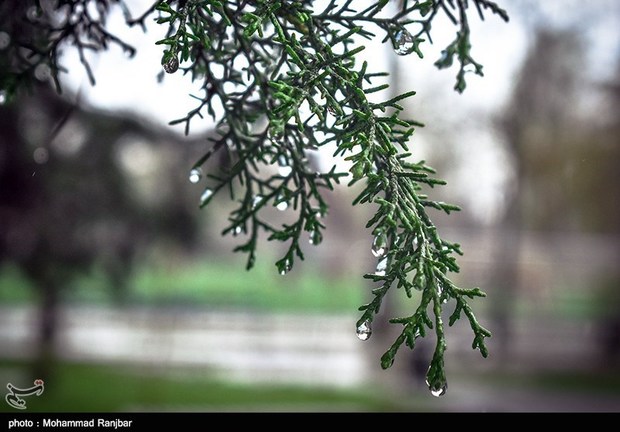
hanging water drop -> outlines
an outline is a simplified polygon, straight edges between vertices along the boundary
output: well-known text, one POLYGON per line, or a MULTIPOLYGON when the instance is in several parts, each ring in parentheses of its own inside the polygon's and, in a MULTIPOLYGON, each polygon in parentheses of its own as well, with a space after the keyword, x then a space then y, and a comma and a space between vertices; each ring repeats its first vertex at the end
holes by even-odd
POLYGON ((239 235, 242 231, 242 230, 241 226, 235 226, 233 230, 233 235, 235 236, 239 235))
POLYGON ((202 194, 200 198, 200 205, 203 206, 205 205, 212 196, 213 195, 213 191, 211 189, 207 188, 206 188, 202 194))
POLYGON ((252 210, 254 210, 259 206, 263 199, 264 198, 260 195, 255 195, 252 200, 252 210))
POLYGON ((439 381, 432 384, 428 382, 428 379, 426 382, 430 391, 433 396, 438 397, 445 395, 448 386, 446 381, 439 381))
POLYGON ((322 241, 322 235, 321 233, 317 228, 310 233, 309 243, 313 245, 319 245, 322 241))
POLYGON ((278 158, 278 167, 279 165, 278 171, 279 175, 283 177, 287 177, 292 171, 292 168, 288 163, 286 156, 282 155, 281 154, 278 158))
POLYGON ((436 284, 438 296, 440 300, 442 303, 446 303, 447 301, 447 296, 445 296, 443 285, 438 281, 437 280, 436 284))
POLYGON ((191 170, 189 174, 189 181, 194 184, 198 183, 201 180, 203 175, 202 170, 200 167, 196 167, 191 170))
POLYGON ((385 276, 388 262, 388 259, 389 258, 385 257, 379 261, 376 267, 375 274, 377 276, 385 276))
POLYGON ((372 246, 371 251, 374 256, 378 258, 382 257, 386 254, 387 250, 387 245, 388 241, 387 236, 384 232, 378 232, 374 238, 372 246))
POLYGON ((166 73, 170 74, 174 73, 178 70, 179 66, 179 62, 177 56, 173 54, 167 61, 163 63, 163 68, 166 73))
POLYGON ((5 91, 1 91, 0 89, 0 105, 4 105, 5 104, 7 100, 7 96, 5 91))
POLYGON ((279 275, 284 275, 290 271, 292 267, 292 263, 291 262, 288 258, 278 263, 279 271, 279 275))
POLYGON ((369 339, 372 333, 371 325, 369 320, 367 320, 363 322, 357 327, 356 332, 357 336, 360 340, 365 341, 369 339))
POLYGON ((276 208, 280 211, 285 211, 288 207, 289 205, 285 198, 281 195, 278 195, 276 198, 276 208))
POLYGON ((414 39, 412 35, 405 28, 401 28, 394 36, 393 45, 395 53, 399 55, 407 55, 414 51, 415 47, 414 39))

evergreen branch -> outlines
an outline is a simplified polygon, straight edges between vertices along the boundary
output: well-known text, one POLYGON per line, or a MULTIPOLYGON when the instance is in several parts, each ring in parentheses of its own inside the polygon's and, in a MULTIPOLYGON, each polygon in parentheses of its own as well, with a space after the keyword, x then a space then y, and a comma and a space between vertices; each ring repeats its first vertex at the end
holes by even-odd
MULTIPOLYGON (((455 256, 463 254, 459 245, 442 239, 426 210, 430 208, 449 213, 460 210, 457 206, 428 198, 421 188, 445 184, 424 161, 412 162, 407 145, 420 122, 403 118, 403 102, 416 94, 412 90, 380 102, 368 100, 389 86, 378 80, 388 75, 382 71, 370 71, 368 63, 357 64, 357 57, 365 48, 358 41, 383 35, 383 42, 390 41, 396 54, 423 56, 423 42, 432 43, 432 27, 438 16, 445 15, 458 29, 454 40, 445 48, 435 66, 443 69, 458 63, 455 88, 460 93, 466 88, 466 73, 482 74, 482 67, 471 55, 468 0, 402 1, 391 17, 387 0, 372 1, 361 7, 351 0, 330 0, 317 11, 311 0, 158 0, 136 18, 131 18, 121 0, 74 0, 62 3, 67 9, 63 19, 36 18, 44 44, 19 40, 11 50, 11 83, 0 82, 1 91, 13 91, 17 83, 29 80, 39 64, 48 65, 55 82, 63 68, 57 62, 62 45, 73 44, 93 84, 95 80, 84 52, 106 50, 112 43, 132 54, 133 48, 104 28, 110 4, 117 4, 124 10, 127 26, 144 25, 151 16, 168 31, 157 43, 163 47, 161 63, 166 74, 181 71, 202 86, 196 107, 170 124, 183 124, 187 134, 192 123, 204 117, 203 111, 217 121, 217 136, 211 139, 211 146, 191 168, 189 181, 205 183, 199 205, 204 208, 225 188, 235 205, 221 234, 246 237, 233 250, 248 254, 246 269, 255 264, 259 232, 264 230, 269 240, 287 243, 286 253, 275 262, 278 273, 285 274, 293 267, 296 258, 304 259, 302 236, 308 235, 310 244, 318 245, 323 237, 323 217, 329 208, 322 194, 347 176, 349 184, 364 183, 353 205, 373 205, 375 212, 366 224, 374 236, 372 251, 378 260, 375 272, 363 276, 379 285, 372 290, 372 299, 360 308, 357 333, 364 341, 371 335, 371 324, 389 290, 395 286, 417 305, 412 316, 389 320, 404 327, 381 359, 383 369, 392 366, 397 350, 404 344, 413 349, 418 337, 426 337, 428 328, 434 330, 436 345, 426 378, 432 394, 441 396, 447 388, 444 361, 446 342, 442 315, 445 302, 456 302, 448 324, 452 325, 465 314, 475 336, 471 347, 488 356, 485 339, 492 334, 478 322, 468 301, 485 294, 478 289, 457 288, 446 274, 460 271, 455 256), (335 146, 334 155, 343 156, 350 165, 349 172, 315 172, 308 160, 309 153, 330 144, 335 146), (203 178, 202 167, 216 152, 227 151, 231 165, 218 168, 203 178), (269 206, 294 215, 291 223, 274 226, 262 217, 269 206), (92 3, 99 11, 99 19, 91 15, 92 3)), ((491 0, 471 0, 480 16, 487 10, 507 21, 507 13, 491 0)))

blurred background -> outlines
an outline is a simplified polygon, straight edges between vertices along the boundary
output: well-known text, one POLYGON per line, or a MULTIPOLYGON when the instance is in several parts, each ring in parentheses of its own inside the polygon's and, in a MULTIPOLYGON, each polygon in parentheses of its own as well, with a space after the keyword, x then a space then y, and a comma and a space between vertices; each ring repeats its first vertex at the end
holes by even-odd
MULTIPOLYGON (((466 322, 448 329, 446 360, 449 387, 442 399, 431 396, 423 381, 435 340, 420 341, 413 352, 401 349, 391 370, 382 371, 378 360, 400 329, 376 320, 373 336, 365 343, 356 338, 357 307, 370 299, 371 284, 360 276, 374 269, 370 233, 364 227, 373 209, 350 207, 356 191, 342 187, 330 195, 324 242, 306 247, 306 260, 281 277, 273 264, 283 252, 278 245, 262 242, 255 269, 245 272, 245 257, 231 253, 244 234, 221 236, 231 204, 220 195, 204 210, 197 209, 202 189, 188 181, 189 168, 208 149, 212 123, 193 124, 190 136, 165 124, 192 109, 189 80, 177 74, 157 83, 160 56, 157 29, 144 34, 138 29, 118 31, 139 48, 133 61, 113 49, 93 60, 97 85, 90 87, 74 52, 66 51, 68 70, 63 97, 45 88, 7 104, 0 97, 0 384, 26 388, 37 378, 45 379, 44 395, 27 397, 28 411, 620 411, 620 4, 612 0, 503 0, 512 20, 508 25, 489 15, 486 22, 472 21, 473 57, 485 66, 485 78, 471 76, 463 96, 453 92, 455 70, 437 71, 432 64, 453 36, 452 26, 438 33, 422 59, 396 56, 388 45, 370 45, 368 57, 379 67, 391 70, 393 91, 418 91, 407 107, 410 116, 428 125, 417 131, 410 147, 416 158, 429 160, 449 186, 432 191, 435 198, 461 205, 463 212, 449 216, 433 214, 442 237, 462 244, 461 272, 453 278, 462 287, 480 286, 489 296, 472 304, 482 323, 493 332, 488 360, 471 350, 472 334, 466 322)), ((396 291, 384 307, 387 318, 405 313, 416 305, 396 291)), ((121 13, 112 17, 110 27, 123 22, 121 13)), ((14 410, 3 402, 0 411, 14 410)))

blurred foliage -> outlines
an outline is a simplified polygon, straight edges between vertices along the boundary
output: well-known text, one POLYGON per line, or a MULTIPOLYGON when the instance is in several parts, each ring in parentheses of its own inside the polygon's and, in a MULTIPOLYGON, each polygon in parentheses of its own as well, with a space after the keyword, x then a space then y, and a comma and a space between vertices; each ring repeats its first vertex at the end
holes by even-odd
MULTIPOLYGON (((328 389, 317 387, 260 384, 256 385, 246 385, 221 382, 210 376, 208 372, 193 369, 165 371, 158 367, 146 367, 86 365, 74 363, 61 363, 54 381, 45 381, 45 392, 39 397, 28 398, 28 412, 92 412, 197 411, 201 412, 210 411, 222 412, 231 411, 396 411, 404 409, 398 400, 387 394, 378 393, 376 389, 364 388, 345 390, 328 389)), ((5 368, 18 369, 27 365, 3 362, 0 366, 0 374, 5 368)), ((0 411, 13 410, 4 403, 0 405, 0 411)))
MULTIPOLYGON (((419 122, 404 117, 402 102, 416 93, 411 90, 382 101, 376 99, 389 85, 384 81, 388 73, 357 62, 357 55, 366 48, 359 41, 383 37, 398 55, 423 54, 421 44, 431 41, 439 15, 457 28, 455 39, 447 45, 436 65, 439 69, 458 64, 456 91, 464 91, 466 73, 482 74, 482 65, 474 60, 471 50, 469 17, 473 10, 482 20, 487 13, 508 21, 508 14, 492 0, 375 1, 364 6, 350 0, 329 2, 264 0, 244 1, 157 0, 144 13, 133 19, 123 0, 73 0, 4 2, 5 14, 0 14, 0 33, 5 41, 0 57, 2 102, 11 101, 20 89, 38 81, 53 81, 60 91, 61 49, 70 46, 76 49, 92 84, 96 83, 86 53, 104 51, 117 44, 131 56, 136 50, 105 28, 112 6, 122 7, 127 26, 143 26, 148 18, 167 28, 166 36, 155 43, 164 46, 161 63, 166 74, 181 71, 202 85, 197 107, 171 124, 189 124, 207 114, 218 120, 211 147, 194 165, 188 177, 193 184, 203 181, 202 166, 215 154, 226 151, 232 164, 224 170, 208 173, 199 205, 206 206, 218 192, 226 189, 237 206, 231 213, 224 234, 245 234, 246 241, 234 249, 248 254, 247 269, 254 267, 259 233, 266 232, 269 240, 287 244, 287 251, 276 263, 279 274, 289 273, 296 259, 304 259, 302 243, 321 244, 325 226, 322 220, 329 207, 323 194, 350 174, 349 186, 362 181, 366 185, 353 204, 376 206, 375 214, 366 225, 376 237, 373 252, 378 259, 376 272, 364 276, 377 284, 372 300, 358 309, 363 312, 356 325, 362 341, 370 337, 372 323, 388 290, 399 287, 414 304, 412 315, 390 320, 403 329, 381 360, 382 368, 392 367, 396 353, 403 344, 413 349, 417 339, 432 330, 436 338, 436 348, 427 376, 427 384, 436 397, 445 393, 447 384, 444 367, 446 343, 442 313, 447 302, 456 304, 447 324, 452 325, 464 315, 474 333, 472 348, 487 356, 485 341, 492 334, 479 323, 468 301, 485 295, 479 288, 461 289, 447 275, 460 270, 455 255, 462 255, 460 245, 442 239, 427 210, 434 209, 450 214, 459 207, 429 198, 422 188, 445 184, 424 161, 412 162, 408 144, 419 122), (311 160, 313 152, 328 145, 352 164, 349 173, 317 170, 311 160), (291 215, 291 221, 277 227, 269 217, 272 206, 291 215), (422 291, 421 297, 413 295, 412 290, 422 291)), ((93 259, 91 249, 69 242, 48 242, 54 249, 68 244, 73 264, 66 255, 54 262, 54 271, 65 265, 68 273, 52 283, 50 276, 39 277, 43 285, 58 285, 77 267, 87 267, 93 259)), ((106 171, 120 200, 103 206, 85 205, 79 191, 66 195, 94 215, 75 213, 78 219, 95 219, 97 213, 133 205, 124 195, 122 173, 112 173, 112 164, 106 171)), ((127 233, 117 268, 120 274, 132 259, 134 246, 128 235, 144 228, 132 223, 119 229, 127 233)), ((113 217, 133 220, 135 212, 131 210, 113 217)))

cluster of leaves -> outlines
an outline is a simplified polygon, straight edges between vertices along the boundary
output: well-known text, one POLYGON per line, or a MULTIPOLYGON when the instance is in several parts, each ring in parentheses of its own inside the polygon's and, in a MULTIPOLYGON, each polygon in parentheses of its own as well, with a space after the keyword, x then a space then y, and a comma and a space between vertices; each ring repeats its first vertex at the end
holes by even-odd
MULTIPOLYGON (((210 151, 193 167, 197 169, 219 148, 229 148, 236 161, 224 176, 209 175, 211 182, 204 204, 218 191, 226 186, 235 200, 235 183, 241 183, 243 194, 225 232, 248 233, 248 241, 235 249, 249 254, 247 268, 254 264, 259 229, 269 233, 269 239, 288 243, 288 250, 276 264, 281 274, 288 272, 297 258, 304 259, 299 240, 305 231, 314 245, 320 242, 324 226, 319 218, 328 209, 320 191, 324 188, 330 189, 347 173, 320 173, 310 169, 308 154, 330 143, 335 145, 335 155, 344 155, 351 163, 349 184, 365 180, 365 188, 353 204, 376 203, 379 209, 368 224, 382 244, 377 272, 364 276, 381 285, 373 290, 374 300, 360 308, 363 313, 357 324, 364 331, 370 331, 370 325, 390 287, 395 286, 412 298, 412 288, 422 291, 420 303, 411 316, 390 321, 404 326, 401 334, 382 357, 382 367, 390 367, 401 344, 414 348, 416 338, 434 328, 438 340, 427 378, 430 389, 442 394, 446 383, 443 359, 446 343, 441 315, 445 303, 451 299, 457 304, 449 320, 451 326, 464 312, 474 332, 473 348, 487 355, 484 339, 491 334, 478 323, 466 299, 485 296, 481 290, 456 288, 446 274, 460 270, 453 255, 462 253, 458 245, 441 239, 426 210, 431 207, 449 213, 459 208, 429 199, 421 191, 422 184, 432 187, 443 182, 430 176, 434 171, 423 162, 409 163, 408 142, 418 122, 400 117, 404 108, 398 103, 414 94, 409 92, 380 103, 371 102, 371 94, 385 89, 388 84, 372 84, 386 73, 370 73, 367 63, 357 64, 356 55, 365 48, 357 41, 375 37, 371 25, 383 32, 399 54, 421 53, 422 35, 430 40, 431 22, 441 10, 460 28, 455 39, 445 50, 436 65, 442 69, 457 61, 460 65, 455 89, 465 90, 465 74, 473 64, 473 73, 482 75, 482 66, 471 58, 466 1, 402 1, 392 16, 387 16, 388 1, 375 1, 362 10, 353 9, 351 1, 325 3, 321 10, 313 10, 313 1, 258 1, 191 1, 179 3, 176 9, 167 3, 158 3, 159 22, 170 24, 169 36, 159 42, 167 46, 162 62, 167 72, 175 71, 180 60, 182 70, 203 83, 204 94, 197 108, 175 122, 189 124, 204 108, 216 119, 216 103, 225 111, 218 124, 219 135, 210 151), (261 210, 270 203, 284 210, 291 204, 298 220, 293 223, 274 227, 261 217, 261 210), (278 164, 279 171, 265 176, 268 167, 278 164), (419 28, 413 35, 407 27, 419 28)), ((485 7, 507 20, 505 12, 492 2, 473 1, 481 16, 485 7)))
MULTIPOLYGON (((446 384, 443 359, 446 346, 442 315, 445 303, 451 300, 457 304, 449 322, 451 326, 464 312, 474 332, 473 348, 487 355, 484 339, 491 334, 476 321, 467 299, 485 296, 479 289, 460 289, 451 282, 446 273, 459 271, 454 254, 462 254, 459 245, 441 239, 427 211, 430 207, 450 213, 458 207, 432 200, 422 193, 422 186, 433 186, 444 183, 432 177, 433 171, 424 161, 412 163, 407 144, 419 122, 402 117, 402 101, 415 94, 411 91, 379 103, 371 101, 385 88, 385 72, 371 72, 366 64, 355 60, 364 47, 360 41, 382 34, 393 46, 397 54, 422 54, 421 44, 431 40, 432 22, 443 13, 459 27, 455 40, 447 46, 436 65, 442 69, 458 63, 456 90, 464 91, 467 71, 482 75, 482 66, 472 59, 468 19, 469 3, 473 3, 482 18, 485 8, 507 20, 506 12, 488 0, 373 1, 369 2, 338 1, 224 0, 159 0, 136 19, 127 18, 128 25, 143 25, 154 15, 157 23, 167 26, 168 34, 157 43, 164 46, 162 64, 165 73, 184 73, 203 85, 196 108, 172 124, 184 124, 186 129, 205 112, 217 121, 217 134, 209 151, 192 168, 190 179, 195 183, 202 179, 201 168, 215 152, 228 151, 233 163, 221 173, 209 173, 200 206, 207 205, 215 194, 226 188, 236 205, 224 234, 246 234, 247 241, 235 249, 248 254, 247 268, 254 266, 259 231, 266 232, 269 239, 287 244, 288 248, 276 265, 281 274, 288 272, 297 258, 303 259, 302 237, 307 235, 313 245, 321 242, 324 225, 320 218, 329 210, 322 194, 348 176, 350 185, 363 180, 365 187, 353 204, 375 204, 378 209, 366 226, 375 233, 375 250, 379 260, 377 272, 364 276, 379 284, 356 325, 368 336, 373 319, 390 287, 402 288, 408 297, 413 297, 413 290, 422 291, 419 303, 412 316, 390 320, 404 329, 380 360, 384 368, 390 367, 403 342, 412 349, 417 338, 433 328, 438 343, 426 378, 433 394, 443 394, 446 384), (345 156, 351 163, 350 173, 336 172, 336 168, 319 173, 310 162, 315 152, 328 144, 335 148, 335 156, 345 156), (293 222, 274 227, 265 216, 273 207, 293 214, 293 222)), ((92 4, 108 6, 108 1, 77 0, 58 3, 70 9, 63 22, 83 26, 79 31, 100 49, 111 41, 119 42, 89 17, 92 4)), ((92 46, 82 42, 81 36, 51 38, 56 45, 65 39, 81 51, 92 46)), ((56 54, 48 45, 47 55, 56 54)), ((52 62, 53 72, 60 68, 52 62)))

